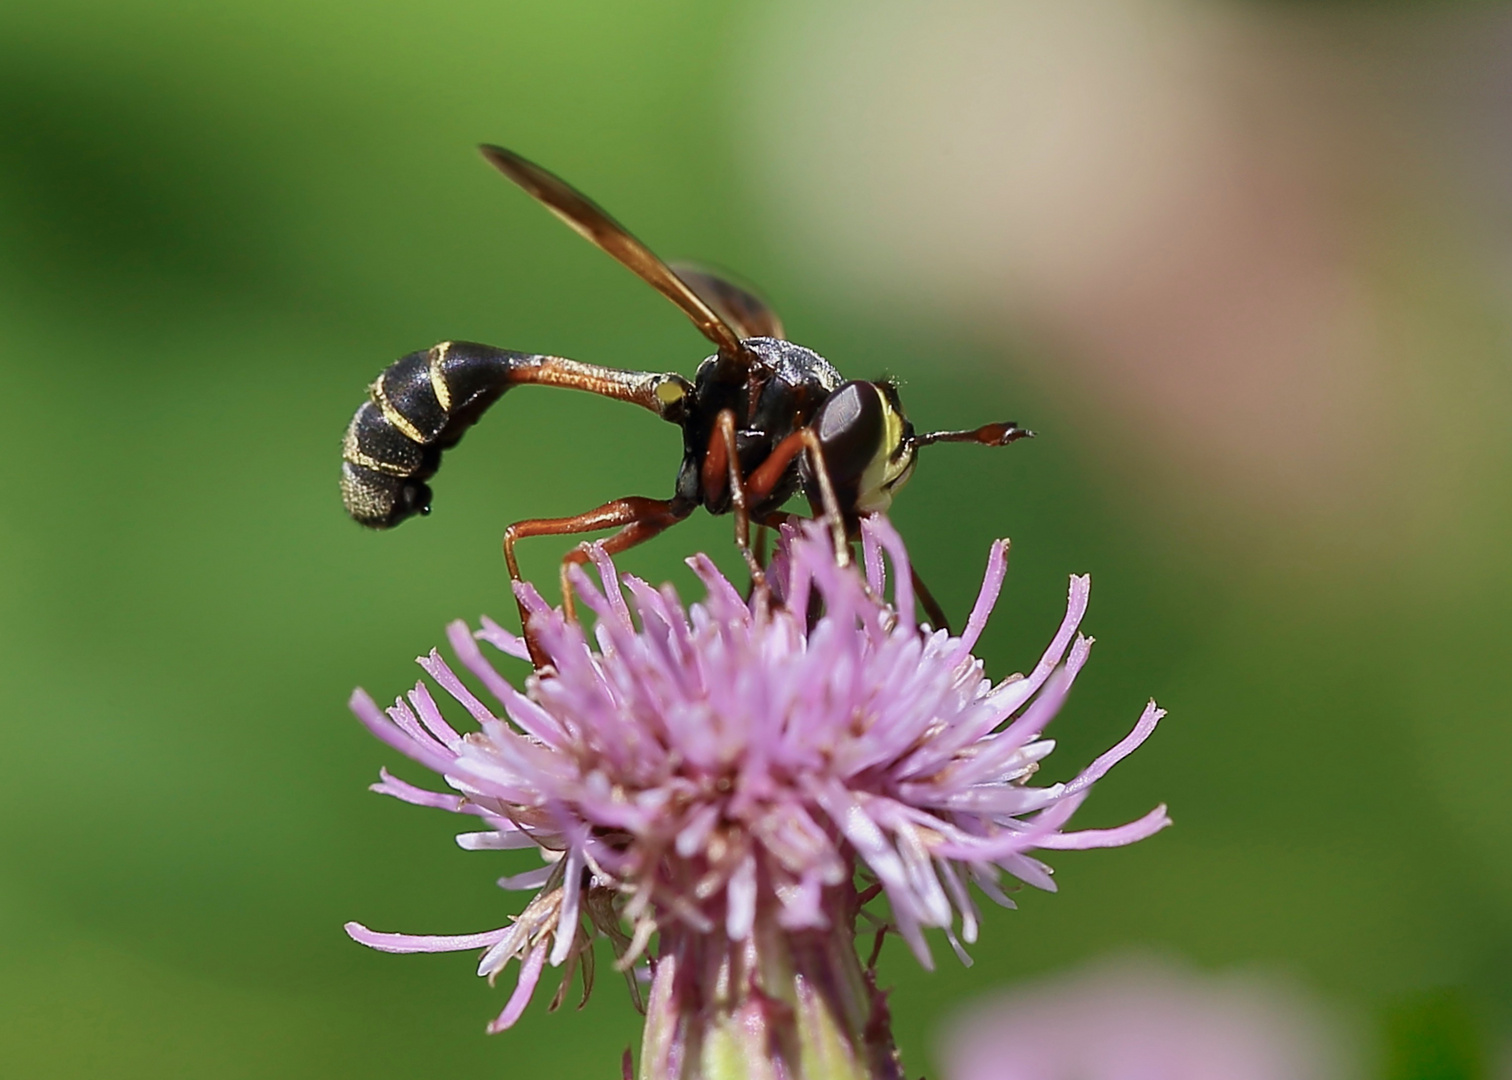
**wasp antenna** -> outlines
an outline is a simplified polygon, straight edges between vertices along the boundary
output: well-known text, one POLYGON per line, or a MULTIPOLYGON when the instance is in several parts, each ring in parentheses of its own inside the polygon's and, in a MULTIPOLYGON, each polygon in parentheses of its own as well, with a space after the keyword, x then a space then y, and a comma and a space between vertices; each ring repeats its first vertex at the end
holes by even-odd
POLYGON ((1013 421, 987 424, 975 429, 955 431, 932 432, 913 436, 912 443, 916 448, 939 442, 972 442, 987 446, 1003 446, 1023 438, 1033 438, 1037 433, 1020 427, 1013 421))

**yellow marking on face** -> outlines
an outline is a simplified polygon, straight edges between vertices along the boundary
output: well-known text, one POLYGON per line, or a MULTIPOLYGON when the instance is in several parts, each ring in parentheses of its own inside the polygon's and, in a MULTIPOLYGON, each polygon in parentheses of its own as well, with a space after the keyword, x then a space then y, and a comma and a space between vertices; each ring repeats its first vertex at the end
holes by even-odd
POLYGON ((863 513, 884 512, 890 507, 894 494, 909 479, 914 463, 913 447, 904 445, 905 418, 879 390, 884 412, 884 438, 876 454, 863 473, 858 486, 856 509, 863 513))
POLYGON ((451 409, 451 395, 445 379, 443 366, 452 343, 448 341, 439 343, 430 352, 428 362, 428 372, 433 390, 443 412, 449 413, 451 409))
POLYGON ((389 400, 382 386, 381 378, 372 385, 370 392, 374 401, 380 408, 385 418, 402 433, 418 444, 425 445, 428 440, 409 420, 401 415, 389 400))

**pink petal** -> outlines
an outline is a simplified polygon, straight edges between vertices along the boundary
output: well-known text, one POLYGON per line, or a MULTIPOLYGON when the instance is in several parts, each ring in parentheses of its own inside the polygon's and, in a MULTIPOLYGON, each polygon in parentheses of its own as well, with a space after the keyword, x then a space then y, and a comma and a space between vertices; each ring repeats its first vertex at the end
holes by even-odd
POLYGON ((422 683, 417 683, 415 687, 409 694, 409 698, 426 729, 450 750, 455 751, 456 747, 461 741, 461 737, 444 718, 426 686, 422 683))
POLYGON ((536 946, 522 963, 516 987, 503 1011, 487 1028, 488 1034, 495 1034, 508 1029, 519 1019, 531 999, 543 969, 546 956, 546 948, 544 943, 536 946))
POLYGON ((356 922, 349 922, 343 927, 354 941, 380 951, 394 953, 433 953, 459 951, 491 947, 509 933, 510 927, 475 934, 446 936, 434 935, 415 935, 375 932, 356 922))
POLYGON ((455 838, 457 845, 464 850, 520 850, 537 846, 537 839, 532 835, 516 828, 458 834, 455 838))
POLYGON ((550 959, 552 966, 559 966, 568 956, 578 932, 579 911, 584 865, 584 854, 580 844, 572 844, 566 853, 563 881, 563 900, 556 927, 550 959))
MULTIPOLYGON (((449 643, 457 657, 497 700, 506 704, 509 696, 516 693, 514 687, 500 675, 483 656, 473 633, 459 620, 448 624, 446 630, 449 643)), ((437 654, 432 653, 432 662, 437 670, 427 669, 448 692, 466 707, 473 716, 481 722, 496 719, 494 713, 479 701, 441 661, 437 654)))
POLYGON ((886 518, 874 515, 873 519, 879 543, 891 558, 894 569, 894 606, 899 618, 899 627, 902 632, 911 632, 915 626, 913 585, 910 561, 901 537, 886 518))
POLYGON ((506 891, 531 890, 536 890, 544 886, 556 867, 548 864, 519 874, 501 877, 497 881, 498 887, 506 891))
POLYGON ((988 562, 981 587, 965 628, 946 663, 952 667, 964 660, 977 641, 998 598, 1006 575, 1008 540, 996 540, 991 546, 988 562))
POLYGON ((874 515, 868 515, 861 520, 861 528, 863 564, 868 587, 879 597, 884 595, 886 579, 885 564, 882 557, 882 552, 874 524, 874 515))
POLYGON ((479 808, 463 806, 463 797, 455 792, 434 792, 414 786, 394 776, 385 769, 380 769, 380 782, 370 785, 369 790, 377 793, 389 795, 410 804, 446 810, 454 812, 483 813, 479 808))
POLYGON ((1033 695, 1060 663, 1086 611, 1090 586, 1090 577, 1073 575, 1070 579, 1067 610, 1062 623, 1040 661, 1028 677, 1004 684, 992 696, 1005 715, 1011 715, 1033 695))
POLYGON ((434 744, 422 745, 398 729, 382 712, 367 693, 359 688, 354 691, 349 701, 349 708, 372 734, 397 751, 443 775, 454 767, 454 759, 432 748, 434 744))
POLYGON ((727 885, 726 933, 732 941, 742 941, 749 937, 754 925, 757 905, 757 868, 754 856, 748 853, 737 865, 727 885))
POLYGON ((1086 788, 1106 774, 1112 767, 1139 747, 1155 729, 1159 721, 1166 713, 1151 699, 1131 733, 1108 751, 1101 755, 1085 770, 1067 785, 1068 792, 1076 792, 1086 788))
POLYGON ((1133 843, 1151 836, 1172 824, 1164 803, 1137 820, 1115 828, 1082 830, 1070 833, 1056 833, 1042 839, 1037 846, 1046 849, 1078 850, 1122 846, 1133 843))
POLYGON ((480 629, 473 634, 477 639, 490 643, 507 655, 522 660, 530 661, 528 648, 523 638, 506 630, 487 616, 480 618, 480 629))

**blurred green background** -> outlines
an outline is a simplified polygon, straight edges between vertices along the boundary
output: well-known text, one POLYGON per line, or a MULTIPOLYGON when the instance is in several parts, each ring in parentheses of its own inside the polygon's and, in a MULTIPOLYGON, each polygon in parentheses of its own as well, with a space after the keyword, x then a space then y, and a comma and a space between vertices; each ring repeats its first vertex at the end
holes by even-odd
MULTIPOLYGON (((846 158, 823 154, 825 130, 863 131, 879 89, 947 71, 864 63, 877 40, 843 35, 855 5, 651 4, 57 3, 0 8, 0 432, 0 630, 5 780, 0 792, 0 1074, 17 1077, 539 1075, 611 1075, 640 1021, 608 976, 585 1012, 542 1016, 544 994, 514 1032, 482 1035, 505 995, 474 978, 468 956, 387 957, 351 944, 340 924, 441 934, 496 927, 513 908, 490 882, 526 862, 456 849, 454 821, 364 791, 392 754, 365 734, 343 707, 354 684, 391 697, 452 617, 512 616, 497 538, 515 517, 571 513, 620 494, 665 495, 677 466, 678 433, 637 411, 567 393, 514 393, 447 459, 431 519, 379 535, 346 521, 336 491, 340 434, 373 375, 399 355, 450 337, 690 374, 704 346, 675 310, 484 167, 472 146, 494 140, 547 164, 602 202, 666 257, 700 257, 760 283, 798 339, 857 377, 900 376, 915 421, 939 428, 1013 416, 1042 434, 1007 451, 932 450, 893 515, 948 611, 966 611, 992 537, 1014 539, 1008 591, 980 651, 998 676, 1031 664, 1060 616, 1067 573, 1091 571, 1096 655, 1058 726, 1052 774, 1066 774, 1124 733, 1151 694, 1171 711, 1158 736, 1101 786, 1084 820, 1105 825, 1168 801, 1178 826, 1137 848, 1056 858, 1062 891, 989 916, 974 968, 919 972, 897 952, 884 965, 909 1074, 937 1074, 929 1037, 952 1007, 987 989, 1129 947, 1168 953, 1206 968, 1282 971, 1335 1007, 1382 1078, 1495 1076, 1512 1013, 1512 820, 1508 540, 1512 540, 1507 213, 1503 76, 1512 36, 1500 5, 1163 5, 1161 18, 1232 18, 1268 45, 1231 121, 1241 147, 1266 139, 1265 174, 1323 185, 1298 220, 1367 315, 1366 365, 1332 398, 1299 385, 1278 346, 1275 423, 1223 408, 1270 392, 1152 371, 1119 322, 1086 334, 1108 293, 1037 287, 1034 268, 965 260, 966 286, 953 285, 951 253, 897 247, 900 278, 881 284, 846 262, 845 206, 870 208, 867 176, 903 158, 948 179, 976 161, 883 140, 846 158), (1298 435, 1286 393, 1308 403, 1369 400, 1364 422, 1319 409, 1298 435), (1187 412, 1163 416, 1166 386, 1190 393, 1187 412)), ((727 521, 697 517, 621 564, 697 595, 680 558, 704 547, 733 569, 727 521)), ((1238 251, 1232 282, 1257 308, 1203 357, 1275 324, 1265 288, 1238 251)), ((1160 279, 1161 243, 1131 261, 1093 252, 1110 282, 1160 279)), ((1257 200, 1255 235, 1287 232, 1287 199, 1257 200)), ((928 215, 901 201, 876 208, 883 239, 928 215)), ((526 572, 547 578, 563 545, 525 548, 526 572)), ((968 182, 956 210, 1025 213, 976 201, 968 182)), ((947 37, 956 3, 929 16, 947 37)))

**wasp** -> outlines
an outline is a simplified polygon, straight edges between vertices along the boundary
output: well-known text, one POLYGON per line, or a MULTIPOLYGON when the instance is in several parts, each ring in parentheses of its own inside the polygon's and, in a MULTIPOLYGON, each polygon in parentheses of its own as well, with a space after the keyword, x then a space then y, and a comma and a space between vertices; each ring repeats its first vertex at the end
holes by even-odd
MULTIPOLYGON (((1001 446, 1033 434, 1009 420, 962 431, 915 432, 892 381, 845 380, 826 358, 787 339, 777 315, 752 292, 706 269, 665 263, 599 206, 555 175, 509 150, 487 144, 479 148, 486 160, 571 227, 672 301, 716 348, 689 380, 679 374, 622 370, 469 342, 450 341, 404 356, 381 373, 348 427, 344 440, 341 488, 347 512, 362 525, 383 530, 431 509, 430 480, 444 455, 504 392, 523 384, 573 388, 641 406, 682 429, 683 456, 671 498, 622 497, 572 517, 517 520, 504 531, 503 550, 511 579, 521 580, 514 547, 521 538, 618 530, 602 544, 611 555, 646 541, 703 507, 713 514, 734 513, 736 543, 758 587, 763 579, 760 559, 750 543, 751 524, 777 526, 790 517, 781 508, 800 491, 834 535, 838 559, 846 561, 862 515, 885 511, 913 471, 919 448, 941 441, 1001 446)), ((918 595, 936 626, 947 626, 945 616, 917 579, 918 595)), ((564 557, 563 569, 588 557, 582 545, 564 557)))

